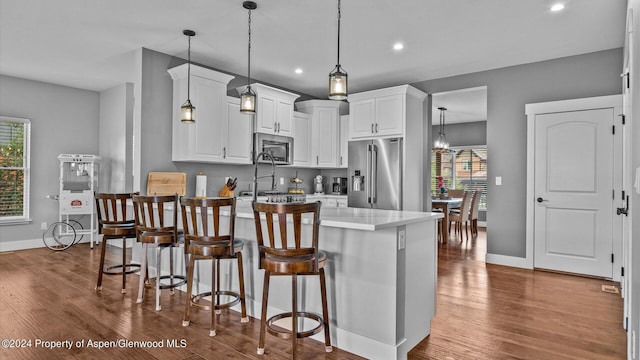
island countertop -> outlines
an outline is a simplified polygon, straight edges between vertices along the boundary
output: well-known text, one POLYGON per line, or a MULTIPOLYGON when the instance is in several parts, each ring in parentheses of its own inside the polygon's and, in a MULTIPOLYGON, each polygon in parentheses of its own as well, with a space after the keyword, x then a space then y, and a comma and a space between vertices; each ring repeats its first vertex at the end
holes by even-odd
MULTIPOLYGON (((321 208, 320 217, 320 226, 370 231, 374 231, 413 223, 442 218, 444 214, 440 213, 405 211, 389 210, 365 208, 332 208, 327 207, 321 208)), ((250 201, 238 201, 236 211, 236 216, 242 218, 249 218, 253 219, 253 214, 250 201)), ((303 223, 308 223, 303 217, 303 223)))

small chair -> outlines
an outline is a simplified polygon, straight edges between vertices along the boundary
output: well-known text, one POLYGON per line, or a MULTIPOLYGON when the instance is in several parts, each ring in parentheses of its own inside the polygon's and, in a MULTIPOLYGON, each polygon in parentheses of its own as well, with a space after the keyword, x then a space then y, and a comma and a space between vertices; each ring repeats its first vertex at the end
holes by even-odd
POLYGON ((467 236, 467 241, 469 237, 467 223, 469 215, 471 195, 470 192, 465 191, 462 197, 461 205, 459 209, 454 209, 449 212, 449 228, 451 222, 455 222, 455 231, 462 241, 462 224, 465 223, 465 232, 467 236))
POLYGON ((185 304, 185 310, 182 325, 189 326, 190 320, 190 311, 191 305, 205 310, 211 310, 210 336, 216 336, 216 313, 235 305, 240 301, 241 307, 241 322, 245 323, 249 321, 246 312, 244 280, 242 255, 243 241, 234 239, 234 228, 236 212, 236 198, 205 199, 199 198, 184 198, 180 200, 185 243, 185 251, 189 257, 189 261, 187 281, 187 290, 188 298, 185 304), (209 258, 213 261, 212 268, 212 291, 192 296, 192 290, 195 261, 209 258), (239 286, 239 293, 231 291, 220 291, 220 263, 222 259, 237 259, 239 286), (229 207, 229 227, 226 235, 220 235, 220 212, 222 207, 229 207), (199 300, 206 296, 211 296, 211 306, 199 305, 199 300), (231 297, 231 301, 221 304, 220 296, 231 297), (209 216, 212 216, 212 227, 209 222, 209 216))
POLYGON ((480 200, 481 192, 480 190, 476 190, 473 194, 470 207, 469 215, 469 219, 471 227, 471 233, 474 238, 478 235, 478 217, 480 200))
POLYGON ((136 224, 136 230, 138 234, 138 241, 142 243, 141 270, 137 303, 142 303, 143 299, 145 282, 147 277, 148 265, 147 252, 150 244, 156 245, 157 268, 156 283, 156 311, 161 311, 160 300, 160 289, 170 289, 172 295, 174 292, 174 288, 183 285, 186 281, 186 277, 182 275, 175 275, 173 271, 173 253, 172 248, 180 246, 180 240, 177 228, 178 195, 168 196, 144 196, 136 195, 132 197, 136 224), (170 251, 170 263, 169 267, 170 271, 170 275, 161 275, 161 250, 168 247, 170 251), (173 205, 172 211, 173 215, 168 219, 164 213, 165 204, 169 204, 173 205), (169 279, 169 283, 162 284, 161 280, 169 279))
POLYGON ((127 201, 131 199, 133 194, 129 193, 94 193, 98 223, 98 232, 103 235, 98 278, 95 290, 101 292, 103 274, 112 275, 122 275, 122 294, 126 294, 126 275, 137 272, 141 265, 135 264, 127 263, 127 238, 136 238, 135 220, 132 213, 127 213, 127 201), (122 263, 117 265, 110 266, 105 268, 105 261, 106 249, 109 240, 114 240, 116 239, 122 239, 122 263))
POLYGON ((318 249, 320 202, 303 204, 289 204, 259 203, 253 202, 253 208, 259 252, 259 268, 265 270, 262 303, 259 345, 256 354, 264 355, 265 341, 265 329, 271 334, 286 339, 292 339, 292 354, 295 359, 297 339, 311 336, 318 333, 324 328, 325 342, 325 352, 332 352, 330 337, 326 287, 324 267, 327 259, 326 254, 318 249), (272 275, 287 275, 292 277, 292 311, 275 315, 267 319, 267 310, 270 279, 272 275), (323 316, 311 312, 297 311, 297 275, 319 275, 323 316), (311 214, 309 229, 312 233, 311 247, 303 247, 301 243, 302 216, 307 213, 311 214), (298 331, 298 322, 300 318, 307 318, 319 323, 316 327, 307 331, 298 331), (290 331, 277 326, 275 322, 284 318, 292 318, 290 331), (266 222, 268 242, 263 238, 262 221, 266 222), (293 236, 287 236, 287 224, 293 228, 293 236), (280 235, 278 240, 276 234, 280 235))

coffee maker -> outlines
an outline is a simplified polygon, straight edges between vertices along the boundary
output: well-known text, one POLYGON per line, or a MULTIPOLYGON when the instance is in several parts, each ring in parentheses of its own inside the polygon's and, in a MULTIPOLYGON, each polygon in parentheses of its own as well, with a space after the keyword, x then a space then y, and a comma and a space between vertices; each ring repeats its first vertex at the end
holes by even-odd
POLYGON ((333 179, 332 190, 332 194, 337 195, 346 195, 347 193, 347 185, 348 179, 345 177, 334 177, 333 179))

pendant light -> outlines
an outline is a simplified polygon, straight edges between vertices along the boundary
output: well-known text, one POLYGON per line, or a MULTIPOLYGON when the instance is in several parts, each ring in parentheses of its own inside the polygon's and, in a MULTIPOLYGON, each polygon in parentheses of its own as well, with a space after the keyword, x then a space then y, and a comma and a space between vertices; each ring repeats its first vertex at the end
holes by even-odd
POLYGON ((348 74, 341 68, 340 61, 340 32, 341 10, 341 2, 342 1, 338 0, 338 30, 337 53, 337 63, 334 69, 329 75, 329 99, 336 100, 345 100, 347 96, 348 74))
POLYGON ((444 113, 447 109, 444 107, 439 107, 438 110, 440 110, 440 114, 439 133, 438 138, 434 142, 433 150, 437 152, 441 152, 441 153, 449 151, 449 144, 446 138, 444 130, 445 122, 445 115, 444 113))
POLYGON ((252 91, 250 83, 251 83, 251 75, 250 71, 251 57, 251 11, 257 9, 257 4, 252 1, 243 1, 243 7, 248 10, 248 58, 247 87, 245 91, 241 94, 240 109, 242 113, 250 114, 254 114, 255 110, 256 94, 252 91))
POLYGON ((187 78, 188 82, 187 93, 187 99, 185 103, 181 107, 181 121, 184 123, 191 124, 195 122, 195 108, 192 104, 190 100, 190 70, 191 60, 190 55, 191 41, 191 37, 196 35, 195 31, 189 30, 183 30, 183 34, 188 37, 188 74, 187 78))

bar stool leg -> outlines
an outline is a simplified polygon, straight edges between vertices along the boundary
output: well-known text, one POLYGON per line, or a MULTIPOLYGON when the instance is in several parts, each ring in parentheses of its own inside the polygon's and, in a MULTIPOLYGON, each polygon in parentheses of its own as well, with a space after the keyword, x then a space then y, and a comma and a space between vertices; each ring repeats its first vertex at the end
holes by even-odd
POLYGON ((126 293, 126 279, 127 271, 126 273, 127 268, 126 263, 127 265, 126 252, 127 239, 128 238, 124 237, 122 239, 123 243, 122 256, 122 288, 121 293, 124 294, 126 293))
POLYGON ((102 287, 101 285, 103 276, 104 266, 106 251, 106 243, 107 243, 106 239, 103 234, 103 236, 101 250, 101 254, 99 272, 97 284, 95 290, 96 291, 101 291, 102 287))
POLYGON ((243 265, 242 256, 240 252, 236 253, 238 264, 238 274, 240 291, 241 311, 241 323, 248 323, 249 319, 246 313, 246 306, 245 291, 244 282, 243 265))
POLYGON ((193 255, 190 256, 189 266, 187 270, 188 273, 187 278, 187 298, 185 302, 185 311, 182 324, 183 327, 189 326, 190 322, 191 295, 192 291, 193 281, 194 265, 195 259, 193 255))
MULTIPOLYGON (((170 284, 173 285, 174 280, 173 276, 174 274, 173 269, 174 271, 173 260, 173 248, 174 247, 170 246, 168 247, 169 253, 169 264, 170 284)), ((170 295, 174 295, 175 291, 174 290, 174 286, 170 287, 170 295)))
POLYGON ((212 282, 211 287, 212 291, 211 302, 211 321, 210 336, 216 336, 216 314, 219 310, 215 310, 216 300, 216 291, 215 293, 216 285, 217 281, 219 287, 219 278, 216 277, 219 276, 219 270, 217 273, 216 269, 219 265, 219 261, 214 258, 212 265, 212 282))
MULTIPOLYGON (((212 265, 213 266, 217 268, 216 286, 214 292, 214 288, 212 286, 212 307, 214 303, 215 304, 219 304, 221 303, 220 294, 220 260, 215 258, 214 257, 214 261, 212 265), (215 296, 215 302, 213 301, 215 296)), ((221 314, 221 309, 215 309, 215 314, 221 314)))
POLYGON ((148 244, 144 243, 142 246, 141 262, 140 273, 139 287, 138 294, 137 303, 142 303, 143 299, 145 281, 148 273, 147 260, 147 256, 148 244))
POLYGON ((325 352, 332 352, 332 347, 330 337, 329 318, 327 301, 326 282, 324 267, 319 270, 320 276, 320 282, 322 302, 323 317, 325 338, 325 352))
POLYGON ((261 317, 260 332, 259 345, 257 351, 258 356, 264 354, 265 341, 265 337, 267 309, 269 289, 270 272, 265 270, 263 289, 262 302, 261 317))
POLYGON ((161 272, 161 246, 157 245, 156 248, 157 264, 156 262, 157 267, 156 276, 156 311, 160 311, 161 310, 160 301, 160 288, 161 280, 160 282, 161 272))
POLYGON ((292 359, 296 359, 297 332, 297 302, 297 274, 293 273, 292 276, 292 328, 291 332, 292 344, 292 359))

